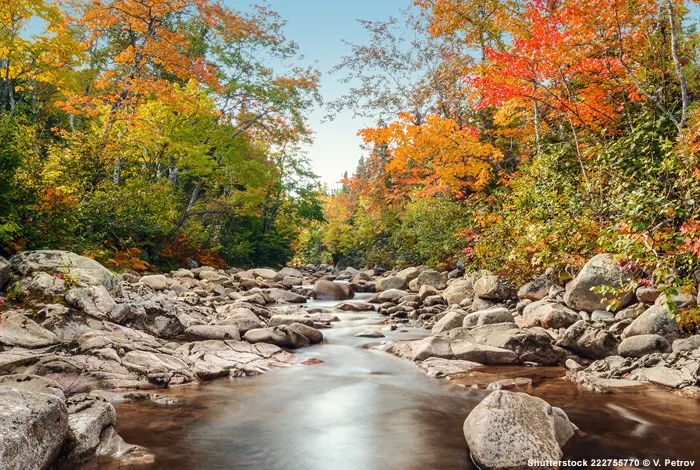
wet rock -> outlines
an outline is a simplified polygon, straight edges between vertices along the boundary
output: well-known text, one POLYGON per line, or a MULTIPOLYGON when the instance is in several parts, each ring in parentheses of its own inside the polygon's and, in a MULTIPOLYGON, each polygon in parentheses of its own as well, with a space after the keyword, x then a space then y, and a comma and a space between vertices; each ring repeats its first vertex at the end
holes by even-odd
POLYGON ((145 285, 157 291, 161 291, 168 288, 167 279, 164 275, 148 275, 142 277, 139 281, 140 283, 145 285))
POLYGON ((197 325, 189 327, 185 331, 185 336, 188 341, 217 340, 229 340, 240 341, 241 339, 240 333, 237 327, 232 325, 222 325, 197 325))
POLYGON ((623 357, 641 357, 654 352, 668 352, 670 349, 670 344, 664 337, 652 334, 648 334, 646 335, 637 335, 623 340, 618 346, 618 354, 623 357))
POLYGON ((424 370, 429 377, 437 377, 435 378, 449 377, 467 372, 475 368, 484 366, 481 364, 476 362, 450 359, 444 359, 435 357, 431 357, 420 363, 419 366, 424 370))
POLYGON ((39 271, 55 275, 61 274, 68 277, 79 286, 83 287, 93 285, 100 285, 106 288, 111 295, 118 296, 121 292, 121 282, 106 268, 94 260, 70 252, 55 250, 46 250, 44 251, 27 251, 16 254, 10 260, 13 270, 22 276, 26 276, 30 273, 39 271))
POLYGON ((598 359, 617 354, 617 345, 614 336, 607 331, 596 328, 588 324, 584 320, 580 320, 568 328, 562 338, 557 344, 562 347, 570 350, 582 356, 594 359, 598 359))
POLYGON ((378 330, 368 330, 360 332, 354 335, 356 337, 377 338, 381 338, 386 336, 380 331, 378 330))
POLYGON ((478 279, 474 284, 474 291, 476 296, 481 299, 498 301, 507 300, 513 297, 513 291, 508 280, 502 276, 485 275, 478 279))
POLYGON ((68 410, 63 400, 52 394, 2 387, 0 391, 0 466, 4 469, 45 469, 58 455, 67 433, 68 425, 68 410))
POLYGON ((294 349, 310 345, 310 340, 292 329, 287 325, 281 326, 250 330, 244 335, 244 339, 251 343, 269 343, 277 346, 294 349))
POLYGON ((670 311, 666 305, 654 305, 648 309, 638 317, 625 329, 621 335, 623 339, 639 335, 654 334, 659 335, 671 340, 679 336, 679 332, 677 324, 675 320, 671 315, 670 311))
POLYGON ((576 311, 583 310, 589 312, 596 310, 606 310, 609 304, 614 301, 620 309, 627 305, 634 299, 634 291, 628 291, 619 295, 595 293, 592 289, 602 286, 608 286, 616 288, 621 288, 634 278, 633 274, 627 269, 623 268, 617 260, 610 254, 601 254, 593 257, 586 263, 581 271, 571 283, 564 297, 567 306, 576 311), (602 300, 605 296, 606 301, 602 300))
POLYGON ((466 313, 460 310, 457 310, 446 313, 433 327, 430 334, 434 335, 451 330, 455 328, 461 327, 465 317, 466 313))
POLYGON ((563 410, 553 407, 541 399, 522 393, 502 391, 495 391, 475 407, 465 421, 463 430, 471 456, 481 467, 494 470, 530 468, 527 460, 547 460, 556 461, 561 460, 564 454, 562 449, 574 435, 577 428, 569 420, 563 410))
POLYGON ((38 348, 48 346, 59 343, 59 339, 55 334, 43 328, 33 321, 20 313, 14 312, 9 312, 4 314, 0 315, 0 345, 11 346, 15 346, 27 348, 38 348))
POLYGON ((354 293, 349 285, 349 284, 338 283, 326 280, 318 280, 314 285, 313 289, 315 298, 321 300, 346 300, 354 297, 354 293))

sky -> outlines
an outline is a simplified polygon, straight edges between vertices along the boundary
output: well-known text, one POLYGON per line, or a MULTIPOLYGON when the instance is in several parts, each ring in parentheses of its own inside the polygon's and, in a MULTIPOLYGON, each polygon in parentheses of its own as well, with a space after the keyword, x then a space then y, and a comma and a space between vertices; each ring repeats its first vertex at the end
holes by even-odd
MULTIPOLYGON (((313 65, 322 73, 321 84, 321 93, 326 103, 346 93, 349 85, 338 83, 341 74, 329 74, 330 70, 341 61, 342 56, 349 54, 349 47, 341 41, 346 40, 355 43, 364 43, 368 37, 356 19, 385 20, 392 16, 400 17, 401 10, 409 6, 411 0, 268 0, 267 4, 288 22, 285 32, 287 38, 298 43, 300 53, 305 56, 302 65, 313 65)), ((373 123, 353 118, 351 111, 343 113, 330 122, 322 122, 327 111, 317 108, 310 116, 310 125, 315 134, 315 142, 307 149, 313 171, 331 188, 335 187, 345 171, 352 174, 362 153, 360 138, 356 136, 359 129, 373 123)), ((237 0, 225 0, 232 9, 245 10, 237 0)))

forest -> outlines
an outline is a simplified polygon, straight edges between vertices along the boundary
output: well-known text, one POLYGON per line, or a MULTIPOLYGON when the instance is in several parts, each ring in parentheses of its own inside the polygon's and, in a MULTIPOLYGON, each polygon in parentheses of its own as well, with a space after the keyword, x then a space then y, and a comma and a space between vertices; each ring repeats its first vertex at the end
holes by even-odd
POLYGON ((675 0, 600 1, 416 0, 401 15, 386 21, 362 21, 367 41, 347 44, 348 53, 330 73, 349 87, 346 96, 323 104, 319 87, 320 71, 296 65, 300 50, 284 34, 285 21, 265 6, 244 14, 211 0, 74 0, 63 4, 41 0, 14 1, 4 4, 0 37, 0 248, 7 255, 26 249, 62 248, 90 256, 117 270, 167 269, 193 261, 216 266, 280 266, 288 262, 365 266, 401 267, 424 264, 447 269, 459 263, 526 278, 553 265, 564 275, 597 252, 615 252, 647 272, 688 279, 697 268, 700 245, 698 203, 700 193, 697 29, 694 3, 675 0), (302 149, 313 137, 307 114, 323 105, 331 118, 344 110, 376 124, 359 130, 366 155, 336 190, 320 185, 302 149))

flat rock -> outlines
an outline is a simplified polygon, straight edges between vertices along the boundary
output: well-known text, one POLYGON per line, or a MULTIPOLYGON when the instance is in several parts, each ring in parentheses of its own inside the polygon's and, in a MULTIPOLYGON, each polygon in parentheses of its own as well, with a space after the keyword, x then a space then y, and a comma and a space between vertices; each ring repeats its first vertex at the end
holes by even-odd
POLYGON ((0 345, 11 346, 17 346, 25 348, 39 348, 59 343, 58 337, 53 333, 41 327, 35 322, 18 312, 10 312, 0 315, 0 345))

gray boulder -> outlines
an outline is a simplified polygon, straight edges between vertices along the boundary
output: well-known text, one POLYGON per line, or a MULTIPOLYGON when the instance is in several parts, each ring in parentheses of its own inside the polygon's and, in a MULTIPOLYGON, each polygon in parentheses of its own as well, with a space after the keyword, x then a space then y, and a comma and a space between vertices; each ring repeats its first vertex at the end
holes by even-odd
POLYGON ((318 344, 323 342, 323 333, 319 330, 311 326, 305 324, 299 323, 293 323, 288 326, 288 329, 307 338, 311 344, 318 344))
MULTIPOLYGON (((442 294, 443 298, 448 305, 459 304, 466 299, 471 299, 474 295, 474 284, 472 278, 468 279, 463 279, 454 281, 449 284, 442 294)), ((424 285, 421 289, 429 287, 424 285)))
POLYGON ((251 343, 269 343, 277 346, 294 349, 307 346, 311 343, 309 339, 288 326, 287 324, 281 326, 250 330, 244 334, 244 339, 251 343))
POLYGON ((688 351, 692 351, 697 350, 700 346, 700 335, 695 335, 688 338, 673 340, 672 347, 672 352, 688 351))
POLYGON ((4 258, 0 255, 0 292, 9 279, 11 272, 11 266, 9 262, 4 258))
POLYGON ((462 326, 467 327, 481 326, 483 325, 503 323, 514 323, 514 318, 512 314, 508 309, 502 307, 498 308, 489 309, 469 314, 465 317, 462 326))
POLYGON ((106 268, 94 260, 67 251, 51 250, 27 251, 19 253, 10 258, 10 263, 14 271, 23 276, 39 271, 55 275, 63 274, 80 286, 99 285, 103 286, 114 296, 118 296, 121 292, 121 282, 106 268))
POLYGON ((390 276, 385 278, 377 279, 375 283, 376 289, 378 292, 382 292, 388 290, 394 289, 405 290, 408 285, 407 281, 403 278, 396 276, 390 276))
POLYGON ((560 304, 542 301, 533 303, 524 308, 522 326, 527 327, 540 326, 547 329, 551 328, 556 329, 568 327, 580 320, 580 316, 572 310, 560 304))
POLYGON ((444 290, 447 286, 447 278, 445 275, 434 270, 424 270, 412 281, 408 284, 412 291, 418 292, 421 286, 427 285, 439 290, 444 290))
POLYGON ((53 333, 43 328, 32 320, 17 312, 10 312, 0 315, 0 345, 9 346, 15 346, 27 348, 38 348, 48 346, 59 343, 58 337, 53 333))
POLYGON ((466 314, 464 311, 459 310, 455 310, 447 313, 438 321, 436 323, 431 330, 431 334, 435 335, 440 333, 449 331, 455 328, 461 327, 466 314))
MULTIPOLYGON (((101 286, 90 286, 88 287, 71 289, 66 295, 65 298, 69 305, 82 311, 86 314, 94 317, 100 319, 104 318, 109 315, 116 308, 117 304, 105 287, 101 286)), ((128 316, 127 312, 123 311, 118 312, 118 317, 124 315, 128 316)))
POLYGON ((557 344, 562 347, 570 350, 582 356, 593 359, 600 359, 617 354, 617 344, 614 336, 608 331, 596 328, 588 324, 585 320, 580 320, 569 327, 557 344))
POLYGON ((287 277, 303 278, 303 273, 297 269, 290 267, 284 267, 278 273, 282 278, 287 277))
POLYGON ((45 469, 58 456, 67 433, 68 425, 68 410, 63 400, 55 395, 48 393, 42 393, 3 387, 0 391, 0 468, 7 469, 45 469))
POLYGON ((602 286, 610 286, 616 288, 621 288, 635 278, 628 269, 621 267, 611 254, 601 254, 593 257, 586 263, 581 271, 571 283, 564 296, 565 303, 573 310, 592 312, 596 310, 606 310, 611 302, 615 302, 618 309, 627 306, 634 298, 634 291, 630 290, 618 295, 595 293, 592 289, 602 286))
POLYGON ((653 305, 633 321, 623 332, 621 336, 624 339, 634 336, 641 335, 654 334, 662 336, 670 340, 677 338, 680 333, 676 322, 667 306, 663 305, 653 305))
POLYGON ((275 302, 280 303, 306 303, 307 298, 303 296, 293 292, 287 290, 275 288, 270 288, 266 292, 275 302))
POLYGON ((326 280, 318 280, 314 285, 313 291, 315 299, 324 300, 346 300, 354 297, 354 293, 349 284, 339 283, 326 280))
POLYGON ((666 352, 670 351, 671 347, 669 343, 664 337, 653 334, 647 334, 645 335, 641 335, 633 336, 623 340, 618 346, 618 354, 623 357, 640 357, 657 352, 666 352))
POLYGON ((556 282, 556 273, 552 268, 548 268, 544 274, 526 283, 518 290, 517 295, 520 299, 526 299, 534 301, 540 300, 548 295, 549 290, 556 282))
POLYGON ((219 340, 229 340, 240 341, 241 339, 240 333, 237 327, 233 325, 195 325, 185 329, 185 336, 188 341, 219 340))
POLYGON ((502 276, 485 275, 478 279, 474 284, 474 289, 475 295, 481 299, 498 301, 507 300, 513 297, 513 291, 508 280, 502 276))
POLYGON ((539 460, 560 461, 564 455, 562 449, 575 434, 577 427, 571 423, 563 410, 550 405, 542 399, 522 393, 503 391, 495 391, 475 407, 465 421, 463 430, 471 456, 482 468, 488 468, 492 470, 533 468, 528 464, 528 460, 539 460))

